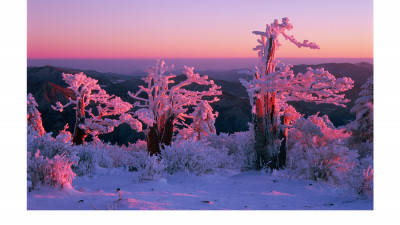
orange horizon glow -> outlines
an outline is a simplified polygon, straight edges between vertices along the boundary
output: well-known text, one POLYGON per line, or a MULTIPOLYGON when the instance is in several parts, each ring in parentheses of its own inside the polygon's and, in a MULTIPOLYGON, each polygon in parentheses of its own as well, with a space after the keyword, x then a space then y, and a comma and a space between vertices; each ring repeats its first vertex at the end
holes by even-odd
POLYGON ((39 0, 28 2, 28 44, 27 55, 29 59, 82 58, 254 58, 258 55, 252 50, 257 44, 257 36, 250 33, 255 30, 265 31, 265 24, 287 16, 295 28, 287 33, 293 35, 300 41, 306 39, 317 43, 322 48, 318 50, 298 48, 281 37, 279 41, 282 45, 275 56, 285 58, 373 58, 372 7, 372 1, 357 0, 349 2, 340 0, 344 3, 307 0, 307 4, 292 0, 288 0, 288 8, 283 8, 277 3, 266 1, 222 1, 182 2, 175 0, 164 2, 149 3, 144 1, 126 1, 114 3, 109 1, 83 1, 73 0, 66 2, 39 0), (267 14, 263 13, 262 7, 271 9, 267 14))

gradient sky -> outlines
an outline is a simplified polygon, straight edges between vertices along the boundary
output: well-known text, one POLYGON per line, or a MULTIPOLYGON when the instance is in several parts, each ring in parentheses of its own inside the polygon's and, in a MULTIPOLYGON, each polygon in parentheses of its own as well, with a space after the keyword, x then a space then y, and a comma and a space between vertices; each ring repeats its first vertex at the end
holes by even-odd
POLYGON ((236 1, 232 0, 147 0, 42 0, 28 1, 28 58, 235 58, 256 57, 256 53, 251 49, 256 45, 256 36, 250 33, 254 30, 265 30, 265 24, 270 23, 276 18, 288 17, 295 28, 288 33, 293 34, 299 40, 307 39, 320 45, 321 50, 299 49, 281 38, 282 45, 277 53, 277 57, 352 58, 373 58, 373 0, 287 0, 283 1, 257 0, 236 1))

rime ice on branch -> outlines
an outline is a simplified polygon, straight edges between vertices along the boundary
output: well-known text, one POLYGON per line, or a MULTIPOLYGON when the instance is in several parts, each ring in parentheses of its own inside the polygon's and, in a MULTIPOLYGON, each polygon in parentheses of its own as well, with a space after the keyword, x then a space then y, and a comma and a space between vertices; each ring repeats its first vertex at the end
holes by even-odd
MULTIPOLYGON (((107 118, 105 117, 120 115, 125 119, 124 114, 132 108, 132 105, 121 100, 121 98, 113 95, 108 95, 99 85, 97 80, 89 77, 82 73, 77 74, 63 74, 63 79, 69 86, 68 88, 74 91, 75 97, 74 99, 70 99, 67 104, 63 105, 58 101, 55 106, 51 106, 56 110, 62 112, 64 108, 73 105, 76 110, 76 120, 73 137, 73 142, 76 144, 83 144, 85 137, 89 134, 96 136, 105 133, 112 132, 115 127, 121 124, 121 120, 107 118), (95 105, 97 108, 90 108, 89 105, 95 105)), ((130 122, 131 127, 141 130, 141 123, 135 119, 131 119, 130 122)))
POLYGON ((184 140, 189 139, 200 140, 206 136, 210 134, 215 134, 216 130, 214 125, 215 123, 216 117, 218 117, 218 112, 213 113, 213 109, 208 102, 203 100, 198 103, 195 107, 193 112, 187 116, 194 120, 188 127, 180 130, 179 134, 184 140))
MULTIPOLYGON (((183 72, 186 76, 186 79, 176 85, 173 79, 177 76, 172 74, 167 75, 167 72, 171 71, 173 67, 166 66, 164 61, 157 61, 157 65, 146 68, 147 77, 143 78, 147 86, 139 86, 139 91, 135 94, 128 92, 129 95, 137 101, 134 105, 143 109, 137 110, 134 114, 138 119, 147 125, 145 132, 148 149, 151 155, 160 153, 160 145, 170 145, 171 143, 175 125, 178 124, 186 126, 185 119, 191 116, 186 114, 188 107, 195 105, 202 101, 204 97, 217 95, 221 95, 220 87, 215 84, 213 80, 208 80, 208 76, 203 76, 193 72, 194 68, 185 66, 183 72), (208 89, 204 91, 192 91, 184 88, 193 83, 208 86, 208 89)), ((214 96, 214 100, 205 100, 209 103, 220 100, 214 96)))
POLYGON ((194 130, 196 135, 196 139, 199 140, 203 137, 201 136, 206 136, 209 134, 215 134, 216 132, 215 125, 214 127, 216 117, 218 116, 218 112, 214 113, 212 108, 208 103, 207 101, 200 101, 196 106, 193 113, 189 114, 193 119, 193 123, 189 126, 194 130))
POLYGON ((27 119, 28 133, 32 130, 36 131, 39 135, 40 136, 44 135, 46 133, 44 129, 42 121, 41 114, 37 109, 38 105, 35 99, 31 93, 30 92, 27 96, 27 119))
MULTIPOLYGON (((278 38, 281 35, 298 47, 305 47, 313 49, 319 49, 318 45, 307 40, 299 43, 294 36, 290 36, 285 33, 293 28, 288 18, 283 18, 280 24, 277 19, 271 24, 266 26, 265 32, 255 31, 253 33, 260 36, 259 43, 253 50, 258 51, 259 67, 255 66, 249 74, 253 75, 253 79, 249 81, 241 79, 240 81, 247 89, 252 107, 256 143, 255 146, 258 157, 258 165, 262 167, 266 165, 272 168, 279 168, 285 166, 286 156, 286 146, 287 130, 283 133, 278 130, 280 116, 285 117, 285 110, 288 101, 302 101, 320 103, 328 103, 345 107, 345 103, 349 102, 341 92, 351 89, 354 83, 352 79, 346 77, 337 79, 331 74, 323 69, 315 69, 307 68, 307 72, 303 74, 299 73, 295 75, 291 69, 291 65, 280 64, 275 58, 275 53, 280 45, 278 38)), ((287 120, 283 119, 283 127, 288 127, 287 120)))
POLYGON ((373 143, 373 107, 374 109, 373 102, 373 77, 371 77, 361 86, 362 90, 359 94, 359 98, 355 102, 355 104, 351 110, 351 112, 356 113, 356 120, 349 125, 352 131, 354 140, 357 143, 366 142, 373 143))

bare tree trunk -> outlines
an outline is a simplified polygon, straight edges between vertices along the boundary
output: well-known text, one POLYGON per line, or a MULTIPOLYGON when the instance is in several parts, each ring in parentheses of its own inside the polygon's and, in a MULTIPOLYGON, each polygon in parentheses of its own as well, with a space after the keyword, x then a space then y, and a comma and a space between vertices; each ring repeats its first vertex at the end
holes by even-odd
POLYGON ((254 127, 255 141, 255 145, 254 145, 257 155, 257 163, 256 168, 261 168, 268 163, 268 155, 266 151, 265 152, 266 148, 264 129, 264 118, 263 120, 264 114, 260 98, 255 100, 256 108, 256 115, 254 115, 253 120, 254 127))
POLYGON ((72 141, 75 145, 82 145, 87 135, 86 131, 80 128, 79 125, 84 124, 85 122, 85 116, 84 107, 83 96, 81 101, 79 101, 78 106, 76 110, 76 120, 74 128, 73 138, 72 141))
MULTIPOLYGON (((280 146, 279 152, 279 156, 280 168, 285 168, 286 166, 286 161, 287 143, 288 133, 288 129, 286 126, 282 132, 282 130, 278 133, 280 133, 279 138, 282 140, 280 146)), ((285 114, 282 119, 283 125, 287 126, 289 125, 289 121, 285 114)))
POLYGON ((158 123, 149 128, 149 132, 146 135, 146 140, 148 152, 149 152, 151 156, 153 155, 157 155, 161 153, 161 151, 160 147, 164 149, 164 146, 170 146, 172 142, 173 132, 174 120, 175 116, 171 116, 167 119, 165 119, 165 114, 161 116, 160 115, 159 121, 158 123))
POLYGON ((174 119, 175 119, 174 114, 167 119, 166 118, 165 124, 162 130, 163 131, 159 133, 162 134, 161 139, 161 144, 166 146, 170 146, 172 142, 173 133, 174 123, 174 119))
POLYGON ((267 155, 267 160, 266 164, 269 168, 274 169, 279 169, 279 159, 278 152, 279 150, 277 145, 278 143, 277 119, 276 104, 276 98, 275 100, 276 93, 269 92, 264 96, 265 104, 265 110, 266 114, 264 123, 266 124, 265 129, 265 137, 266 147, 265 151, 267 155))
MULTIPOLYGON (((286 159, 286 149, 280 145, 278 126, 278 118, 276 102, 276 92, 272 92, 267 87, 263 87, 266 89, 261 91, 261 93, 264 91, 265 94, 254 100, 256 109, 256 115, 254 115, 253 120, 255 136, 255 148, 257 155, 257 168, 262 168, 263 166, 267 166, 272 169, 278 169, 284 166, 286 159)), ((275 50, 275 44, 272 38, 269 41, 269 45, 265 71, 266 75, 275 72, 274 58, 275 50)), ((284 139, 283 145, 286 146, 286 139, 284 139)), ((258 80, 260 77, 256 77, 258 80)))
POLYGON ((158 136, 157 124, 154 124, 153 126, 149 128, 149 132, 146 135, 146 137, 147 149, 151 156, 161 153, 160 148, 160 140, 158 136))

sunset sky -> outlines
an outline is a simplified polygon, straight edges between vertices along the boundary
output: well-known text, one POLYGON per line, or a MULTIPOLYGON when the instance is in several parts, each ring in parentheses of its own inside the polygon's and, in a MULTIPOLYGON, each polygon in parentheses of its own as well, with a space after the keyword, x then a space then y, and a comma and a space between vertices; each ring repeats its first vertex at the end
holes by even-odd
POLYGON ((277 57, 325 58, 373 58, 373 7, 372 0, 307 0, 303 1, 293 0, 280 1, 258 0, 235 1, 231 0, 209 0, 195 1, 173 0, 164 1, 160 0, 145 1, 133 0, 71 0, 67 1, 51 0, 28 1, 28 58, 195 58, 239 58, 256 57, 256 53, 251 49, 256 45, 256 36, 250 33, 255 30, 265 30, 265 24, 288 16, 295 29, 289 32, 299 40, 307 39, 320 45, 321 50, 300 49, 285 40, 281 40, 282 45, 277 53, 277 57))

